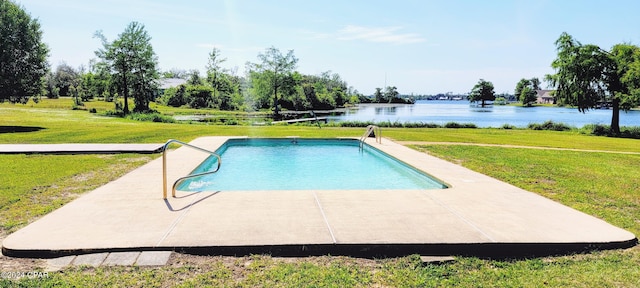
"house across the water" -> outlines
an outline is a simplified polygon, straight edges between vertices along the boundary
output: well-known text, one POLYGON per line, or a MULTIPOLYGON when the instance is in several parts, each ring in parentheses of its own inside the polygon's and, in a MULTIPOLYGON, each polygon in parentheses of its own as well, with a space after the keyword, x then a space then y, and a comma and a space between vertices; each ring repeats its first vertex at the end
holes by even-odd
POLYGON ((551 104, 555 103, 553 93, 556 90, 536 90, 537 94, 537 101, 535 101, 539 104, 551 104))

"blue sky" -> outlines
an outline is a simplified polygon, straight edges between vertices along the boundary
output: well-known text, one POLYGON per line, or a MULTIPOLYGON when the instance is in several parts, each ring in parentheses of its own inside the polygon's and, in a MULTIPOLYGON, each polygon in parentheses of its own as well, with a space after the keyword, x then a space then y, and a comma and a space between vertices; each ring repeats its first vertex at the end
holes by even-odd
POLYGON ((480 1, 434 1, 424 0, 368 1, 332 0, 318 1, 236 0, 211 1, 131 0, 14 0, 41 22, 44 40, 50 47, 50 62, 54 68, 63 61, 72 66, 87 65, 102 43, 92 35, 100 29, 109 40, 113 40, 132 20, 142 23, 152 38, 152 44, 159 59, 160 69, 197 69, 204 71, 209 52, 216 46, 227 60, 223 66, 243 75, 246 61, 257 62, 257 54, 272 46, 285 53, 291 49, 299 60, 297 70, 305 74, 317 74, 329 70, 339 75, 362 94, 372 94, 376 87, 396 86, 401 94, 468 93, 480 78, 493 82, 497 93, 512 92, 520 78, 542 77, 553 72, 549 65, 556 55, 554 41, 565 31, 584 44, 595 44, 607 50, 616 43, 640 44, 640 1, 609 0, 605 1, 586 0, 512 1, 502 0, 480 1))

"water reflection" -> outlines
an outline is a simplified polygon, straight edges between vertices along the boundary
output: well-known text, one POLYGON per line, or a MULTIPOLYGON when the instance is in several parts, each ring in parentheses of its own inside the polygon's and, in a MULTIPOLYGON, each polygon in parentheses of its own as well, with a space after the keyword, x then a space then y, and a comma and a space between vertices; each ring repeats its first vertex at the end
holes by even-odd
POLYGON ((477 108, 472 110, 472 112, 493 112, 493 109, 488 108, 484 107, 486 108, 477 108))
POLYGON ((395 115, 397 110, 397 107, 393 106, 394 107, 375 107, 375 115, 395 115))
MULTIPOLYGON (((367 121, 380 122, 384 121, 399 122, 414 122, 433 123, 443 125, 449 122, 468 123, 473 123, 480 127, 500 127, 507 124, 519 127, 525 127, 531 123, 542 123, 549 120, 577 127, 581 127, 587 124, 601 124, 610 125, 612 110, 590 110, 585 113, 580 113, 576 108, 548 107, 536 107, 502 106, 498 105, 481 107, 471 105, 465 101, 417 101, 415 105, 367 104, 360 105, 358 109, 349 109, 344 114, 329 117, 333 121, 367 121)), ((620 126, 640 126, 640 111, 635 110, 620 114, 620 126)))

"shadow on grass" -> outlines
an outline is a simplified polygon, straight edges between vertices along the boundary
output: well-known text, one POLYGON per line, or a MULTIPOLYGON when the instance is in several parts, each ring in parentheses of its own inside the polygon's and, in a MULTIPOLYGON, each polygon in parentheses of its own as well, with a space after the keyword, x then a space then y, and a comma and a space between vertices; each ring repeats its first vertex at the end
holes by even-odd
POLYGON ((42 130, 47 128, 40 127, 20 126, 0 126, 0 134, 9 133, 21 133, 36 132, 42 130))

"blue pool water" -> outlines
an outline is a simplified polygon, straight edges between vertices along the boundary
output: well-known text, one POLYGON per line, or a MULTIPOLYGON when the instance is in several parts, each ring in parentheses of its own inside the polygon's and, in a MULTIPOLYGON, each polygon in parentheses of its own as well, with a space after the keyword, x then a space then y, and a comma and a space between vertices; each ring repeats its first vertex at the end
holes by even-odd
MULTIPOLYGON (((393 189, 438 189, 447 188, 443 184, 423 173, 398 161, 394 158, 368 145, 361 152, 356 139, 230 139, 215 152, 221 155, 222 163, 220 170, 216 173, 185 181, 177 189, 184 191, 299 190, 370 190, 393 189)), ((216 157, 210 157, 195 170, 194 174, 216 169, 217 161, 216 157)))

